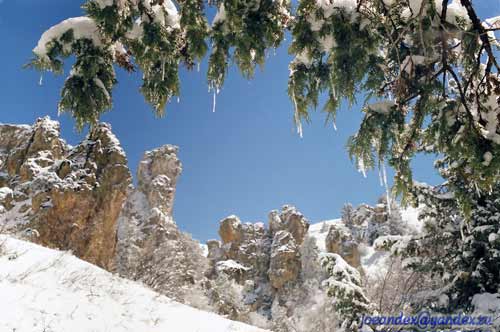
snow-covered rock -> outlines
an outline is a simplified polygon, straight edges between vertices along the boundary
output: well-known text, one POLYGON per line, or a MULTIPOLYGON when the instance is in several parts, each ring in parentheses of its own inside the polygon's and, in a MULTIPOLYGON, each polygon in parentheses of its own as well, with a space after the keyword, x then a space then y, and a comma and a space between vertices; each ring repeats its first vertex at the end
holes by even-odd
POLYGON ((0 258, 0 287, 2 299, 0 303, 0 331, 32 332, 37 331, 110 332, 131 331, 220 332, 260 332, 265 330, 225 319, 212 313, 204 312, 176 302, 141 285, 118 277, 95 266, 80 260, 69 253, 53 250, 5 236, 0 237, 3 248, 0 258))
POLYGON ((5 231, 29 235, 30 239, 42 245, 65 250, 71 250, 79 257, 105 268, 111 268, 115 256, 116 234, 116 222, 131 182, 131 178, 125 154, 118 141, 107 124, 100 124, 91 129, 85 140, 74 147, 70 147, 60 136, 60 124, 46 117, 37 120, 33 126, 0 125, 0 184, 1 190, 0 227, 5 231))
POLYGON ((351 266, 360 267, 368 279, 376 279, 387 272, 391 250, 397 250, 397 248, 391 248, 394 243, 407 240, 410 234, 419 234, 423 228, 423 222, 418 220, 419 208, 408 207, 400 211, 401 218, 404 229, 402 234, 391 234, 392 229, 387 227, 387 214, 383 207, 378 205, 374 207, 363 204, 356 208, 353 224, 349 227, 340 219, 334 219, 312 224, 309 229, 308 236, 315 238, 320 252, 332 252, 340 254, 351 266), (353 243, 356 244, 356 249, 352 248, 353 243))
POLYGON ((193 240, 186 234, 182 233, 174 222, 172 214, 176 189, 176 182, 182 170, 182 165, 177 155, 178 147, 170 145, 165 145, 159 148, 146 152, 138 167, 137 173, 138 187, 131 190, 120 213, 118 220, 116 260, 116 269, 120 275, 129 279, 139 281, 159 292, 179 301, 184 302, 201 282, 208 262, 198 242, 193 240))
POLYGON ((296 281, 299 275, 301 269, 301 265, 299 247, 294 238, 291 232, 286 231, 279 231, 274 235, 271 250, 271 259, 269 269, 269 279, 273 288, 280 289, 287 283, 296 281))

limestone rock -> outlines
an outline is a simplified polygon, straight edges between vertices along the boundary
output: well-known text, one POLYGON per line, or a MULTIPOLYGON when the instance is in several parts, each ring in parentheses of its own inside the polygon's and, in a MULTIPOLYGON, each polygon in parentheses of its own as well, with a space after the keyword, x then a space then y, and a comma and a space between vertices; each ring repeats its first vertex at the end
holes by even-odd
POLYGON ((342 225, 331 225, 325 240, 325 245, 327 252, 332 253, 338 254, 349 264, 354 267, 360 267, 360 254, 358 248, 359 244, 354 238, 352 234, 348 228, 342 225))
POLYGON ((223 219, 220 223, 219 234, 223 243, 225 244, 233 242, 238 243, 242 241, 243 235, 241 222, 237 216, 232 215, 223 219))
POLYGON ((243 265, 233 260, 223 260, 225 261, 220 261, 216 263, 215 269, 218 274, 224 273, 230 279, 234 280, 238 283, 242 284, 247 278, 247 274, 250 268, 243 265))
POLYGON ((233 215, 220 220, 219 234, 222 242, 211 241, 207 243, 209 252, 207 257, 212 261, 213 272, 218 262, 226 260, 232 260, 251 269, 247 274, 248 278, 257 284, 261 284, 273 279, 272 285, 281 288, 286 282, 294 281, 300 271, 300 256, 299 249, 307 234, 309 222, 294 206, 284 205, 280 212, 274 210, 269 213, 269 230, 261 223, 242 223, 238 217, 233 215), (277 251, 278 243, 282 244, 294 253, 286 251, 282 252, 277 251))
POLYGON ((199 243, 180 231, 174 221, 172 216, 177 178, 181 174, 182 166, 177 156, 178 147, 170 145, 166 145, 159 148, 146 152, 138 167, 137 173, 138 185, 136 189, 131 190, 129 194, 118 219, 116 267, 117 271, 121 276, 134 280, 138 280, 149 286, 155 290, 179 301, 185 302, 185 296, 193 291, 194 284, 198 284, 207 268, 207 260, 203 255, 199 243))
POLYGON ((286 231, 278 231, 274 236, 271 249, 271 256, 269 272, 269 280, 274 288, 279 289, 283 287, 286 283, 295 281, 300 273, 301 264, 299 248, 292 234, 286 231))
POLYGON ((274 210, 269 213, 269 225, 271 233, 275 234, 280 231, 285 230, 291 233, 295 240, 298 245, 302 244, 309 228, 309 222, 294 206, 284 205, 280 214, 277 210, 274 210))
POLYGON ((0 187, 0 214, 1 212, 2 211, 9 210, 13 207, 12 203, 14 198, 13 193, 13 192, 10 188, 6 187, 2 187, 1 189, 0 187))
POLYGON ((138 183, 138 190, 146 195, 147 199, 151 206, 158 208, 162 213, 168 216, 172 215, 174 197, 175 197, 176 182, 178 177, 182 171, 182 166, 180 161, 177 156, 178 151, 178 147, 170 145, 166 145, 154 150, 146 152, 138 167, 137 175, 138 183))
POLYGON ((173 220, 172 213, 176 181, 182 170, 182 165, 177 157, 178 147, 167 145, 157 149, 146 152, 138 167, 137 173, 138 187, 130 192, 119 216, 117 236, 118 240, 117 259, 117 268, 119 273, 124 276, 130 276, 131 271, 137 269, 140 264, 139 260, 145 255, 145 251, 154 249, 156 245, 167 238, 178 239, 178 231, 173 220))
POLYGON ((131 182, 131 177, 127 167, 126 157, 109 125, 101 124, 94 127, 82 143, 72 148, 61 139, 59 124, 47 117, 37 120, 33 126, 0 125, 0 171, 4 184, 12 191, 11 208, 0 215, 0 225, 13 232, 36 231, 30 239, 45 246, 66 250, 72 250, 76 256, 110 270, 114 261, 116 241, 116 222, 131 182))
POLYGON ((225 260, 225 255, 224 251, 221 247, 221 242, 217 240, 208 240, 206 244, 208 252, 207 257, 208 259, 216 262, 220 261, 225 260))

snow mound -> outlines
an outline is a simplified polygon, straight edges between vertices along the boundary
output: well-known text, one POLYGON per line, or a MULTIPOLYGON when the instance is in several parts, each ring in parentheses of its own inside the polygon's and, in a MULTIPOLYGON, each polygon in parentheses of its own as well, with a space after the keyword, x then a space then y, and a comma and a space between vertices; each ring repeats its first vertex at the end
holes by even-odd
MULTIPOLYGON (((361 266, 365 274, 371 278, 376 278, 386 273, 390 262, 390 252, 387 250, 382 250, 383 245, 383 241, 388 240, 390 237, 386 236, 375 240, 373 245, 369 246, 364 243, 360 243, 359 248, 361 266)), ((315 238, 320 252, 326 252, 325 242, 330 226, 332 225, 345 226, 340 219, 332 219, 310 225, 308 232, 308 236, 315 238)), ((421 208, 416 208, 408 207, 400 210, 402 219, 405 222, 407 234, 420 234, 423 230, 423 222, 417 218, 421 208)), ((393 237, 393 240, 398 239, 407 239, 407 236, 393 237)))
POLYGON ((265 330, 225 319, 215 314, 201 311, 176 302, 138 284, 118 277, 95 266, 78 259, 69 253, 53 250, 5 236, 0 236, 0 291, 2 298, 0 309, 2 316, 0 320, 0 331, 32 332, 37 331, 107 332, 134 331, 138 332, 155 331, 198 332, 260 332, 265 330))
POLYGON ((328 220, 322 222, 311 224, 308 230, 308 236, 312 237, 316 239, 316 243, 318 247, 321 252, 326 252, 326 248, 325 243, 329 228, 332 225, 341 223, 341 219, 334 219, 328 220))

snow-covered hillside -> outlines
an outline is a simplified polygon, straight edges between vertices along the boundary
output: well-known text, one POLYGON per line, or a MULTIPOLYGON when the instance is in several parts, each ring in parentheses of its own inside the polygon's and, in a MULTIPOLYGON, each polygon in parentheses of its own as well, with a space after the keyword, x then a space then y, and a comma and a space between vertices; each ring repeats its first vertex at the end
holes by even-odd
MULTIPOLYGON (((376 278, 386 274, 389 262, 389 253, 385 251, 376 250, 375 246, 371 246, 361 243, 359 247, 360 258, 361 266, 368 278, 376 278)), ((308 235, 315 238, 318 247, 321 252, 326 252, 325 241, 328 234, 329 227, 332 225, 342 225, 341 219, 333 219, 311 224, 308 231, 308 235)), ((406 227, 405 233, 408 234, 420 233, 422 231, 423 223, 418 220, 418 216, 419 210, 416 208, 409 207, 401 210, 401 216, 406 227)))
POLYGON ((341 219, 331 219, 333 220, 328 220, 320 222, 313 224, 311 224, 308 230, 308 235, 316 239, 316 243, 318 247, 321 252, 325 252, 326 250, 325 243, 326 237, 328 233, 329 227, 332 225, 341 223, 341 219))
POLYGON ((220 316, 177 303, 138 284, 118 277, 95 266, 76 258, 69 253, 53 250, 5 236, 0 236, 0 292, 1 296, 0 307, 1 316, 0 323, 0 332, 31 332, 35 331, 56 332, 118 332, 123 331, 132 332, 254 332, 265 331, 257 328, 225 319, 220 316))

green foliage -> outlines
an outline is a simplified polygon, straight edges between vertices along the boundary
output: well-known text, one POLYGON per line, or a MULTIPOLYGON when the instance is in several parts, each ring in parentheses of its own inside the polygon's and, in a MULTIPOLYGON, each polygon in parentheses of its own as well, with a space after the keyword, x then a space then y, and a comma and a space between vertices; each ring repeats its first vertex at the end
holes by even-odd
MULTIPOLYGON (((413 174, 411 162, 418 153, 428 153, 441 156, 435 166, 446 179, 459 178, 482 193, 491 191, 500 178, 500 109, 498 102, 500 94, 499 67, 494 47, 498 45, 492 31, 488 31, 478 18, 470 0, 462 0, 442 8, 443 2, 426 0, 420 2, 368 0, 332 1, 300 0, 293 14, 290 0, 227 0, 209 1, 219 10, 210 28, 207 22, 203 0, 123 0, 117 1, 89 0, 84 4, 86 29, 81 30, 80 21, 63 22, 50 32, 29 66, 62 74, 64 59, 74 54, 77 62, 63 89, 60 110, 73 113, 79 128, 86 123, 94 124, 103 112, 111 107, 111 89, 115 83, 113 65, 117 64, 129 71, 138 68, 144 75, 140 91, 161 117, 170 98, 180 95, 179 66, 184 65, 190 69, 205 56, 208 50, 207 42, 211 43, 207 76, 209 88, 217 91, 222 87, 230 64, 234 62, 244 76, 251 79, 257 66, 263 66, 268 52, 282 43, 287 32, 291 33, 292 40, 289 51, 295 58, 290 64, 288 93, 294 106, 294 118, 300 134, 302 121, 310 121, 309 111, 318 107, 321 97, 327 97, 322 108, 328 119, 335 121, 336 113, 345 100, 352 105, 360 95, 364 97, 362 110, 365 114, 358 131, 348 142, 349 155, 362 168, 373 168, 387 161, 396 171, 394 191, 406 201, 412 201, 413 174), (391 107, 373 108, 374 103, 386 102, 391 107)), ((453 189, 463 211, 470 210, 473 198, 459 186, 453 189)))
POLYGON ((163 115, 166 104, 171 97, 180 95, 180 85, 178 73, 180 59, 179 46, 180 31, 176 29, 171 30, 160 24, 155 22, 153 23, 144 23, 142 26, 144 32, 142 38, 128 41, 127 43, 135 57, 135 61, 143 73, 143 83, 141 87, 141 92, 144 96, 147 102, 153 106, 158 115, 163 115))
POLYGON ((472 201, 468 216, 465 216, 449 184, 441 187, 433 187, 426 185, 418 185, 413 188, 414 193, 422 207, 419 216, 424 223, 424 233, 413 238, 405 245, 400 245, 397 254, 410 260, 406 267, 418 272, 438 277, 442 282, 439 288, 429 293, 435 295, 417 304, 431 307, 436 310, 447 312, 455 312, 459 310, 471 310, 473 295, 484 293, 497 293, 500 286, 499 274, 500 258, 500 188, 498 184, 491 193, 479 195, 474 188, 467 188, 465 182, 455 178, 454 188, 461 187, 465 191, 469 191, 468 196, 472 201), (442 294, 446 297, 447 301, 442 301, 442 294))
POLYGON ((102 113, 112 107, 111 92, 116 81, 113 65, 113 60, 111 54, 93 46, 88 40, 80 40, 75 45, 76 61, 72 68, 72 72, 65 82, 61 94, 61 98, 58 108, 60 112, 70 112, 77 122, 77 128, 81 128, 88 123, 93 124, 97 123, 102 113))
POLYGON ((184 61, 190 69, 195 62, 200 62, 205 55, 208 49, 206 41, 209 35, 209 29, 208 24, 203 12, 204 8, 203 0, 178 0, 181 7, 181 12, 180 25, 185 34, 184 45, 181 52, 184 61))
POLYGON ((59 38, 50 40, 45 47, 47 51, 44 56, 36 56, 28 66, 41 70, 52 71, 57 74, 63 74, 63 60, 73 54, 76 59, 69 76, 65 82, 61 94, 61 98, 58 106, 59 112, 69 112, 76 120, 77 129, 82 129, 85 124, 96 124, 101 114, 112 107, 111 91, 116 83, 115 73, 113 65, 114 61, 111 49, 97 46, 93 40, 88 38, 75 39, 74 29, 69 29, 60 34, 59 38))
POLYGON ((134 17, 137 16, 137 11, 130 6, 120 9, 117 4, 115 4, 101 8, 97 0, 90 0, 82 6, 88 16, 94 19, 96 23, 100 28, 103 35, 107 36, 111 40, 115 41, 119 39, 129 31, 133 27, 134 21, 134 17))
POLYGON ((337 254, 323 254, 321 257, 321 265, 327 274, 328 278, 323 283, 327 290, 329 296, 333 298, 335 310, 341 319, 340 326, 341 330, 347 332, 359 332, 359 323, 364 315, 371 311, 371 305, 361 286, 361 277, 358 271, 349 265, 337 254))
POLYGON ((334 121, 336 112, 343 98, 347 99, 350 103, 354 103, 356 94, 363 90, 372 86, 378 86, 384 78, 379 66, 382 61, 376 50, 378 34, 369 33, 369 25, 345 9, 337 9, 326 18, 324 9, 316 7, 316 1, 310 0, 300 1, 292 31, 293 39, 289 52, 299 56, 290 64, 289 95, 293 99, 296 109, 296 122, 309 119, 308 114, 309 107, 317 108, 319 96, 324 92, 328 93, 328 100, 323 109, 334 121))
POLYGON ((214 20, 211 34, 212 50, 209 61, 208 79, 210 87, 219 90, 223 84, 229 63, 232 58, 244 76, 248 78, 253 76, 256 65, 264 65, 266 54, 269 48, 276 48, 283 42, 286 25, 289 18, 290 1, 284 0, 217 0, 219 12, 214 20))

